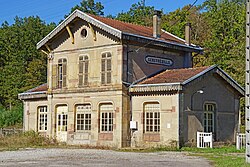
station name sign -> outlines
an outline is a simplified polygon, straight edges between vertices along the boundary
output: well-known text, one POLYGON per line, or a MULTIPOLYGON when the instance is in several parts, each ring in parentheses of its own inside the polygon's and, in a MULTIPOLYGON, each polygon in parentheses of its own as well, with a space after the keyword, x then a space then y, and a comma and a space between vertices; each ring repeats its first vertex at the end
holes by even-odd
POLYGON ((168 66, 172 66, 173 65, 173 61, 170 59, 160 57, 150 56, 149 55, 145 57, 145 59, 146 63, 153 64, 168 66))

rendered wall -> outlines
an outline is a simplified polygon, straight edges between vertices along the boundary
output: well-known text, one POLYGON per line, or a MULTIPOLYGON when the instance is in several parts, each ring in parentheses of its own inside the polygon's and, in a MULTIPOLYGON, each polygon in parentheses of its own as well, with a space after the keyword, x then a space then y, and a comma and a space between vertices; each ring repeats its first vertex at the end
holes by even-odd
POLYGON ((137 96, 132 96, 132 120, 137 122, 138 129, 132 131, 131 142, 131 146, 134 147, 147 147, 164 145, 173 146, 179 145, 179 141, 178 132, 179 126, 178 124, 179 120, 178 115, 179 105, 178 94, 174 94, 172 95, 159 95, 137 96), (160 132, 158 133, 152 133, 144 132, 145 125, 143 123, 143 118, 144 120, 143 113, 143 107, 146 102, 159 102, 160 106, 160 132))
POLYGON ((216 110, 214 113, 214 137, 215 141, 231 142, 235 142, 235 135, 238 127, 239 101, 239 94, 230 86, 223 80, 219 77, 212 73, 209 73, 185 87, 183 98, 183 103, 183 108, 180 113, 180 120, 184 120, 180 122, 181 130, 181 141, 186 142, 194 143, 196 140, 196 132, 199 131, 203 132, 204 128, 203 122, 204 120, 204 103, 214 103, 216 106, 216 110), (199 90, 203 90, 204 94, 196 93, 199 90), (192 101, 191 98, 192 94, 193 96, 192 101), (191 102, 193 103, 191 108, 191 102))

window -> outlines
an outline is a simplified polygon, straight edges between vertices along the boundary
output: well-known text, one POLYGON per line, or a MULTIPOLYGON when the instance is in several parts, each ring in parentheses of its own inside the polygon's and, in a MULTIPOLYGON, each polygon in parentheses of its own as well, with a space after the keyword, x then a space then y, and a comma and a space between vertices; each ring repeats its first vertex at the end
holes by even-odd
POLYGON ((67 60, 65 59, 59 59, 58 62, 58 88, 66 87, 66 80, 67 68, 66 70, 67 66, 67 60))
POLYGON ((204 116, 204 122, 203 120, 204 128, 204 132, 214 132, 214 113, 216 108, 215 104, 209 103, 208 103, 204 105, 204 111, 205 109, 204 116))
POLYGON ((41 131, 46 131, 47 129, 47 106, 39 106, 38 109, 38 130, 41 131))
POLYGON ((79 87, 85 86, 88 85, 88 69, 89 63, 88 56, 80 56, 79 59, 79 87))
POLYGON ((145 132, 160 132, 160 104, 158 103, 146 103, 144 106, 144 110, 145 132))
POLYGON ((100 107, 100 131, 103 132, 112 132, 113 130, 113 105, 111 104, 102 104, 100 107))
POLYGON ((81 32, 81 36, 82 38, 86 38, 87 36, 87 29, 83 28, 81 32))
POLYGON ((82 105, 77 105, 76 110, 76 130, 79 131, 87 131, 91 130, 91 105, 89 104, 84 104, 82 105))
POLYGON ((111 53, 109 52, 104 53, 102 54, 101 65, 101 84, 110 84, 111 82, 111 53))

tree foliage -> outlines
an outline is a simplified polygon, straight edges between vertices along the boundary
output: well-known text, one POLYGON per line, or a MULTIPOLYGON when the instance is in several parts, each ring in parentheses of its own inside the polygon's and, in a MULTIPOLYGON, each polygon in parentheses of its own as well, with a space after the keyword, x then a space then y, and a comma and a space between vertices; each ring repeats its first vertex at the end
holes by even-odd
POLYGON ((126 22, 138 24, 146 26, 152 26, 152 18, 154 11, 154 7, 150 6, 145 6, 144 2, 143 1, 133 4, 129 10, 130 11, 118 13, 118 15, 116 17, 117 20, 124 21, 126 22))
MULTIPOLYGON (((100 3, 102 2, 95 2, 95 0, 82 0, 82 2, 80 2, 80 5, 77 5, 72 8, 71 7, 71 12, 69 13, 71 13, 77 9, 86 13, 92 14, 95 15, 99 15, 103 16, 104 15, 103 8, 104 10, 104 6, 100 3)), ((70 14, 66 15, 65 14, 65 19, 68 15, 70 14)))
POLYGON ((47 57, 36 49, 36 44, 56 26, 53 24, 46 25, 39 17, 34 17, 22 18, 16 17, 13 25, 9 25, 6 21, 0 28, 0 92, 0 102, 4 107, 9 107, 18 103, 17 94, 26 91, 26 90, 43 83, 46 82, 46 61, 47 57))

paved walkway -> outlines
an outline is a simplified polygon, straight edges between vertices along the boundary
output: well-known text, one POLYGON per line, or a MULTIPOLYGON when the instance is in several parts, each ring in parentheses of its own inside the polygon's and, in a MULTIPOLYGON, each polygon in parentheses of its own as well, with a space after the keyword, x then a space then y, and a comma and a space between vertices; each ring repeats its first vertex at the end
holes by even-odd
POLYGON ((0 166, 12 166, 19 167, 23 166, 28 167, 32 166, 61 167, 83 166, 90 167, 128 167, 191 167, 209 167, 211 166, 208 161, 202 158, 189 156, 185 153, 177 152, 165 152, 145 153, 123 152, 119 152, 108 150, 82 149, 26 149, 28 150, 16 151, 12 151, 0 152, 0 166))

